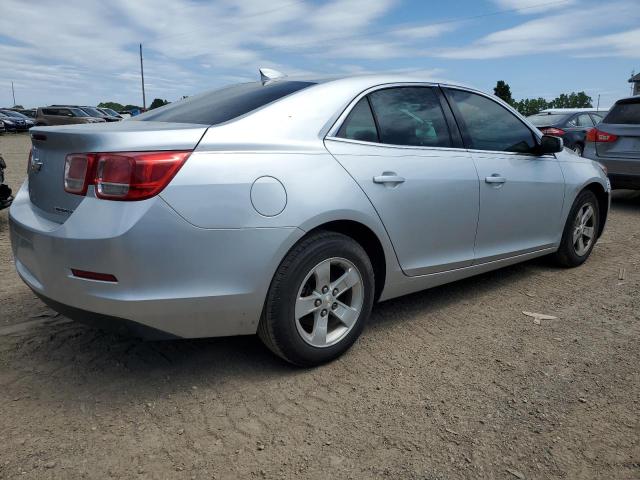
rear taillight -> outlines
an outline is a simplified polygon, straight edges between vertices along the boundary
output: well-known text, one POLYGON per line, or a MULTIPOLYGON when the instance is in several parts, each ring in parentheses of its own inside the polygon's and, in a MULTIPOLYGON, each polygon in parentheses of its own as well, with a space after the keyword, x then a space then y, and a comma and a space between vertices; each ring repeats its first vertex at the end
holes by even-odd
POLYGON ((66 156, 65 160, 64 179, 64 187, 66 192, 81 195, 85 195, 90 182, 95 158, 93 154, 71 154, 66 156))
POLYGON ((565 133, 565 131, 561 129, 553 127, 547 127, 549 128, 544 128, 540 129, 542 133, 546 135, 557 136, 563 136, 565 133))
POLYGON ((613 142, 617 140, 619 136, 605 132, 596 128, 591 128, 587 133, 586 137, 586 141, 592 142, 603 143, 613 142))
POLYGON ((66 156, 64 185, 67 192, 80 195, 85 195, 89 185, 95 185, 95 196, 104 199, 129 201, 134 200, 141 200, 153 197, 163 190, 182 166, 191 152, 179 151, 162 151, 160 152, 134 152, 112 153, 72 154, 66 156))

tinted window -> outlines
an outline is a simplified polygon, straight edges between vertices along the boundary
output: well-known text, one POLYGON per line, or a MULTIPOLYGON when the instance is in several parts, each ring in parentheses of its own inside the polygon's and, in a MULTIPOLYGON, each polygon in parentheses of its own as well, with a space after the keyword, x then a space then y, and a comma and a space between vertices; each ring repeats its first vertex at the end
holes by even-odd
POLYGON ((559 124, 565 122, 568 116, 567 114, 555 114, 542 113, 534 115, 527 117, 527 118, 534 126, 539 127, 545 127, 559 124))
POLYGON ((591 114, 594 124, 597 124, 602 121, 603 117, 602 115, 598 114, 591 113, 593 114, 591 114))
POLYGON ((470 148, 480 150, 502 151, 528 153, 536 146, 532 132, 514 115, 496 102, 478 94, 459 90, 449 90, 450 97, 460 114, 462 123, 466 127, 467 139, 470 148))
POLYGON ((576 117, 575 122, 576 126, 583 127, 593 127, 593 123, 590 116, 587 114, 581 114, 576 117))
POLYGON ((383 143, 396 145, 446 147, 451 147, 451 140, 447 124, 438 97, 433 88, 425 87, 399 87, 381 90, 374 92, 369 95, 372 107, 378 123, 380 140, 383 143))
POLYGON ((57 109, 42 109, 42 113, 45 115, 57 115, 57 109))
POLYGON ((615 104, 604 119, 603 123, 614 124, 640 124, 640 99, 634 99, 615 104))
POLYGON ((96 109, 91 107, 83 107, 79 110, 81 110, 86 113, 90 116, 97 117, 103 117, 104 115, 96 109))
POLYGON ((211 92, 194 96, 136 116, 133 120, 140 121, 152 121, 186 123, 213 125, 231 120, 290 94, 310 86, 315 83, 298 81, 277 81, 264 85, 260 82, 247 83, 235 85, 211 92))
POLYGON ((368 99, 364 97, 356 104, 347 117, 338 132, 337 137, 349 139, 373 142, 379 142, 378 134, 374 119, 371 110, 368 99))

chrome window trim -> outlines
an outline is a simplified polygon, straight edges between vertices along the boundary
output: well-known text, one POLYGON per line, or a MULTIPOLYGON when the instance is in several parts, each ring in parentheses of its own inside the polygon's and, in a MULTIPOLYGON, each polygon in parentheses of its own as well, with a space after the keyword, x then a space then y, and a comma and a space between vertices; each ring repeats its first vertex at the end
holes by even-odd
POLYGON ((466 152, 470 152, 467 149, 455 147, 440 147, 418 146, 402 145, 390 144, 357 140, 332 136, 328 136, 324 139, 333 141, 353 144, 367 146, 372 146, 380 148, 388 148, 406 150, 445 151, 449 152, 453 151, 466 152))

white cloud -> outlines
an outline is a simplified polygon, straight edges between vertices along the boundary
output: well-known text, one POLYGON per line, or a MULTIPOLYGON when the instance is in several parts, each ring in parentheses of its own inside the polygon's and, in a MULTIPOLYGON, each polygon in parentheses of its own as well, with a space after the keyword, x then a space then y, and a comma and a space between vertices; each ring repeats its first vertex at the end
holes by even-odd
POLYGON ((506 10, 517 9, 519 14, 534 14, 562 8, 562 9, 570 7, 576 4, 578 0, 558 0, 554 1, 544 0, 493 0, 496 5, 506 10))
POLYGON ((583 8, 577 11, 571 10, 556 14, 551 14, 522 23, 514 27, 492 33, 466 46, 446 48, 436 51, 435 56, 452 59, 488 59, 510 57, 553 52, 561 52, 572 55, 583 55, 589 51, 598 52, 602 50, 601 41, 607 43, 609 56, 626 56, 640 58, 640 50, 632 48, 637 40, 636 30, 620 34, 605 34, 602 29, 636 24, 640 18, 640 10, 634 0, 623 2, 610 3, 589 8, 583 8), (611 12, 615 12, 615 16, 611 16, 611 12), (607 18, 607 22, 603 22, 603 18, 607 18))

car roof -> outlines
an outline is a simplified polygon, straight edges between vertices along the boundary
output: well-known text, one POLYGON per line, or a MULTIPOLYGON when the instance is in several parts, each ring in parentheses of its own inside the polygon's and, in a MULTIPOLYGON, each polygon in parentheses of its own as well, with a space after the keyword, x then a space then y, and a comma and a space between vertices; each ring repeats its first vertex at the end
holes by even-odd
POLYGON ((540 111, 539 114, 568 114, 586 112, 591 112, 595 113, 600 112, 607 112, 610 108, 551 108, 545 109, 540 111))

